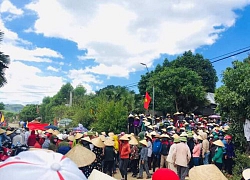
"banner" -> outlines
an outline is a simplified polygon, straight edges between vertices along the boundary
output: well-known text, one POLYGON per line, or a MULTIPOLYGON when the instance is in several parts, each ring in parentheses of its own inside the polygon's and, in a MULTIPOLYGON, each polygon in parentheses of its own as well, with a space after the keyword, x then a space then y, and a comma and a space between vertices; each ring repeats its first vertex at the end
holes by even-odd
POLYGON ((27 124, 27 126, 29 129, 30 130, 46 130, 44 127, 48 126, 50 124, 46 123, 42 124, 40 123, 34 122, 36 123, 30 122, 27 124))

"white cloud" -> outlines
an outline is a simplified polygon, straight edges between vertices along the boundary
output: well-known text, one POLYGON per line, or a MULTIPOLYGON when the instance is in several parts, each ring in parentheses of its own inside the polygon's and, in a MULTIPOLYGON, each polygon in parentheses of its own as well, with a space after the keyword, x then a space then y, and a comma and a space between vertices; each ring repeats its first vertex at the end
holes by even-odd
POLYGON ((0 16, 0 28, 2 32, 4 32, 3 40, 1 43, 1 51, 10 56, 11 62, 8 69, 6 71, 7 84, 0 89, 0 99, 5 103, 19 103, 23 104, 32 103, 36 103, 40 102, 44 96, 51 96, 55 94, 59 90, 63 83, 63 77, 49 76, 44 75, 42 71, 38 67, 30 66, 26 65, 19 61, 40 62, 52 62, 51 58, 58 58, 62 59, 63 57, 61 54, 51 49, 44 47, 45 48, 36 47, 30 42, 26 40, 19 38, 18 34, 6 28, 0 16))
POLYGON ((58 92, 60 88, 63 84, 63 78, 54 76, 41 76, 42 71, 36 67, 26 65, 21 62, 12 62, 10 66, 6 71, 6 77, 8 82, 5 86, 0 89, 0 99, 3 99, 3 103, 18 103, 25 104, 23 103, 41 102, 45 96, 52 96, 58 92))
POLYGON ((47 69, 48 70, 56 72, 59 72, 60 69, 52 67, 53 66, 48 66, 47 69))
POLYGON ((91 72, 110 76, 127 77, 129 73, 142 68, 140 62, 147 63, 149 67, 153 62, 154 58, 159 57, 160 53, 177 54, 189 49, 194 50, 203 45, 211 45, 219 38, 219 34, 235 24, 237 16, 234 11, 236 9, 241 9, 250 4, 250 0, 223 0, 216 2, 209 0, 187 0, 171 1, 155 0, 157 1, 141 0, 136 1, 130 0, 116 1, 110 0, 104 1, 100 0, 92 1, 70 1, 64 0, 60 1, 52 0, 39 0, 28 5, 25 8, 35 11, 38 17, 34 25, 31 29, 48 37, 57 37, 70 40, 76 42, 79 48, 87 51, 86 56, 79 56, 78 58, 83 60, 94 59, 98 66, 86 69, 91 72), (217 29, 218 25, 223 28, 217 29))
POLYGON ((0 6, 0 12, 3 13, 5 12, 10 13, 16 15, 21 15, 23 14, 23 10, 21 9, 19 9, 15 6, 8 0, 4 0, 0 6))
MULTIPOLYGON (((82 69, 79 70, 70 70, 68 76, 70 79, 74 80, 78 79, 77 80, 80 82, 89 83, 102 84, 102 81, 97 79, 98 77, 91 74, 87 71, 82 69)), ((82 83, 78 83, 80 84, 82 83)))
POLYGON ((28 41, 22 39, 18 37, 18 34, 6 28, 1 18, 0 19, 0 28, 2 32, 4 32, 3 40, 1 44, 1 49, 4 53, 9 55, 11 60, 25 61, 38 62, 51 62, 53 61, 49 58, 58 58, 63 59, 63 56, 59 53, 51 49, 47 48, 32 47, 32 43, 28 41))

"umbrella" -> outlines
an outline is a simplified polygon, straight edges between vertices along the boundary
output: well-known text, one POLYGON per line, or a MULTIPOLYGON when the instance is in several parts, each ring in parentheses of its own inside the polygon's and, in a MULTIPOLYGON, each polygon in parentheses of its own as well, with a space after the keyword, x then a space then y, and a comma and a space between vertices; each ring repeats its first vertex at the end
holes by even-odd
POLYGON ((83 127, 77 127, 72 129, 75 131, 78 132, 88 132, 87 128, 83 127))
POLYGON ((60 125, 68 125, 71 121, 72 123, 72 120, 67 118, 63 118, 65 119, 61 119, 59 122, 60 125))
POLYGON ((58 130, 58 127, 53 125, 49 125, 44 127, 45 129, 49 129, 58 130))
POLYGON ((222 117, 218 115, 217 115, 210 115, 209 118, 216 119, 218 119, 222 117))

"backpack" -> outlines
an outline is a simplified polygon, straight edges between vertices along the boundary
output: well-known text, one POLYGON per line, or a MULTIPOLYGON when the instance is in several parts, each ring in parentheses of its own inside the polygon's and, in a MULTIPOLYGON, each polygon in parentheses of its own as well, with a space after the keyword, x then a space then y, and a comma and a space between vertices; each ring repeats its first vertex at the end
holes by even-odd
POLYGON ((154 155, 159 155, 161 151, 162 145, 160 140, 156 140, 153 144, 153 146, 152 150, 154 155))

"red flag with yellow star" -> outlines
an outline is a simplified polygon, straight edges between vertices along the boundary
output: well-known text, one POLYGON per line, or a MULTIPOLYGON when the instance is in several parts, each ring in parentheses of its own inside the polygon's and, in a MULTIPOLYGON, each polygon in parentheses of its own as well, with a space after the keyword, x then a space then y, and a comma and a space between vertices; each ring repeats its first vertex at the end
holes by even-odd
POLYGON ((144 103, 144 108, 148 110, 149 105, 151 100, 151 98, 148 93, 147 91, 145 96, 144 103))

